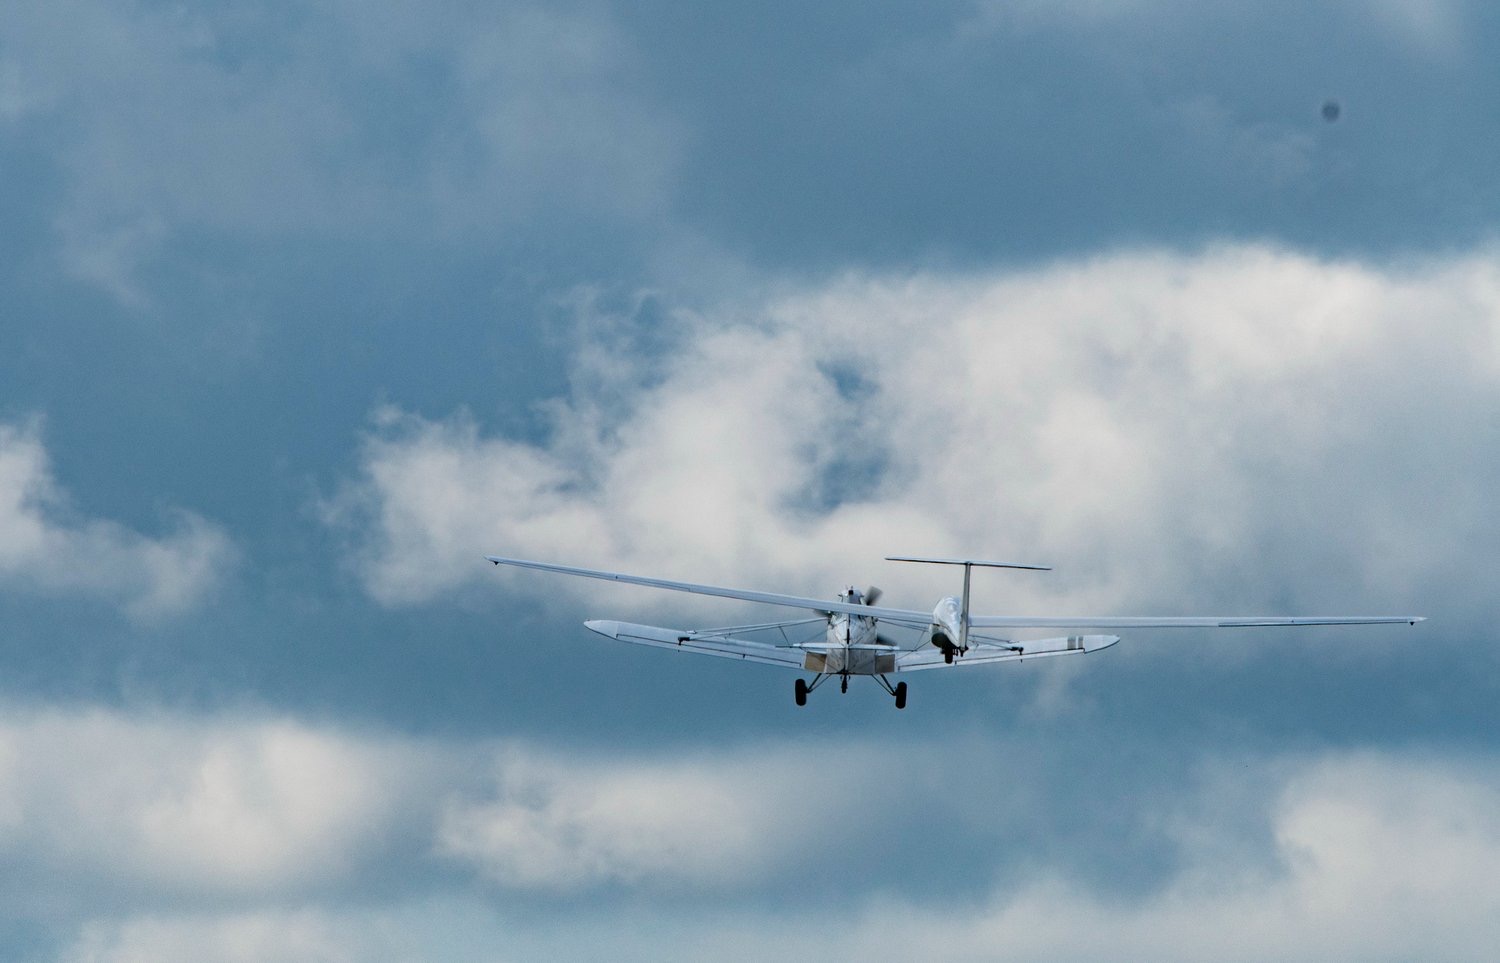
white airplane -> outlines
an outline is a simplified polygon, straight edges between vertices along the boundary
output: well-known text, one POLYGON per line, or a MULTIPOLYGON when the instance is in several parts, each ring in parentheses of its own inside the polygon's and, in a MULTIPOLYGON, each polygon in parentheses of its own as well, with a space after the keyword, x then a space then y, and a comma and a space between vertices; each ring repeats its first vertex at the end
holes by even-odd
POLYGON ((894 698, 897 709, 906 707, 907 684, 903 681, 893 686, 886 675, 929 669, 952 668, 1099 651, 1121 641, 1118 635, 1092 634, 1023 641, 973 634, 970 629, 1251 627, 1405 623, 1424 621, 1421 616, 1285 617, 1044 617, 970 615, 970 578, 974 567, 1048 571, 1049 567, 973 559, 890 556, 886 560, 963 566, 962 598, 944 597, 930 613, 876 606, 881 591, 873 586, 861 593, 850 585, 834 601, 682 582, 488 555, 491 563, 815 611, 816 618, 699 630, 683 630, 605 620, 587 620, 584 625, 598 634, 630 643, 788 667, 814 673, 812 680, 796 679, 795 703, 805 706, 807 695, 828 679, 838 677, 845 693, 851 676, 871 676, 894 698), (877 631, 881 621, 922 633, 916 646, 905 648, 877 631), (775 632, 780 642, 756 641, 743 635, 775 632), (789 630, 808 633, 811 626, 818 626, 807 639, 795 640, 789 630))

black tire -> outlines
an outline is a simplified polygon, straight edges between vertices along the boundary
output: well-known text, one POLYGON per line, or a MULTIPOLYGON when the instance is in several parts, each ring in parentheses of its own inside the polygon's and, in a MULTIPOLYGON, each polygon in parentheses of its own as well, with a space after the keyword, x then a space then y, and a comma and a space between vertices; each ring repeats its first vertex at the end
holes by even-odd
POLYGON ((895 705, 897 709, 904 709, 906 704, 907 690, 907 683, 901 682, 895 687, 895 705))
POLYGON ((805 680, 798 678, 795 683, 795 701, 798 706, 805 706, 807 700, 808 690, 805 680))

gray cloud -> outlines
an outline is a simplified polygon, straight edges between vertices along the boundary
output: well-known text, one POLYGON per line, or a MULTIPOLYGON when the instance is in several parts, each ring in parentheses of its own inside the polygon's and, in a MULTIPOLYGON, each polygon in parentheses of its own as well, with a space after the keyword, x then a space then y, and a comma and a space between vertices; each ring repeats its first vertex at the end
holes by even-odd
POLYGON ((583 211, 601 221, 651 216, 664 204, 678 135, 671 124, 630 91, 628 80, 640 69, 628 38, 600 11, 544 9, 528 3, 504 4, 476 22, 454 6, 393 4, 375 18, 359 5, 335 4, 297 13, 263 8, 125 9, 79 0, 63 15, 56 4, 23 4, 12 18, 0 74, 0 117, 24 119, 67 178, 65 194, 54 214, 61 262, 73 277, 103 287, 130 308, 148 306, 147 269, 164 256, 183 261, 183 237, 234 237, 245 243, 292 234, 342 238, 468 235, 583 211))
MULTIPOLYGON (((1186 865, 1163 891, 1141 898, 1127 892, 1088 891, 1044 873, 1022 886, 950 906, 874 901, 834 930, 813 917, 780 918, 776 924, 719 918, 694 929, 676 945, 692 947, 678 958, 702 954, 744 961, 784 952, 808 952, 827 959, 1053 959, 1190 960, 1208 957, 1229 960, 1345 960, 1417 957, 1450 960, 1485 960, 1497 936, 1497 898, 1486 880, 1500 844, 1500 796, 1494 763, 1466 760, 1456 765, 1381 753, 1306 760, 1243 774, 1239 792, 1259 778, 1274 783, 1268 802, 1275 866, 1225 856, 1221 824, 1193 828, 1186 865)), ((627 956, 645 958, 645 949, 637 946, 627 956)))

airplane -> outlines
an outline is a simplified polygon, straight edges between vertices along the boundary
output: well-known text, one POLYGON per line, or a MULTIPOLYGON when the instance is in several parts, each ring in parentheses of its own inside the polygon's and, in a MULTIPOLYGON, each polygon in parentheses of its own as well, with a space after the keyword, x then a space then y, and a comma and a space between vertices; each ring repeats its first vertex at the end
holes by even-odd
POLYGON ((887 556, 886 560, 963 567, 962 597, 943 597, 930 613, 877 606, 880 590, 872 586, 862 592, 851 585, 829 600, 674 581, 498 556, 485 556, 491 563, 804 610, 816 613, 814 618, 698 630, 683 630, 608 620, 588 620, 583 625, 596 633, 624 642, 791 668, 814 673, 811 681, 798 677, 794 689, 796 705, 805 706, 809 694, 831 678, 839 678, 842 692, 847 692, 851 676, 871 676, 903 710, 907 701, 906 681, 892 685, 887 675, 930 669, 953 668, 1097 652, 1120 642, 1118 634, 1089 634, 1021 641, 972 633, 971 629, 1255 627, 1415 623, 1426 620, 1422 616, 1252 617, 1045 617, 971 615, 971 575, 974 568, 1050 571, 1050 567, 965 558, 887 556), (904 647, 878 631, 881 622, 922 633, 916 646, 904 647), (746 635, 778 632, 780 642, 759 641, 746 635))

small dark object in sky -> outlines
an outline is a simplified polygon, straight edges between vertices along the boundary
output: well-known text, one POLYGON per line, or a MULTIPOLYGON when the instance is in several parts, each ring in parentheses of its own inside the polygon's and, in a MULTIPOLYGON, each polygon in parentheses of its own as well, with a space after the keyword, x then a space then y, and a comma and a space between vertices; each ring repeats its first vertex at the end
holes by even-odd
POLYGON ((1321 109, 1321 114, 1324 120, 1330 123, 1337 121, 1341 113, 1341 105, 1335 100, 1328 100, 1323 105, 1321 109))

